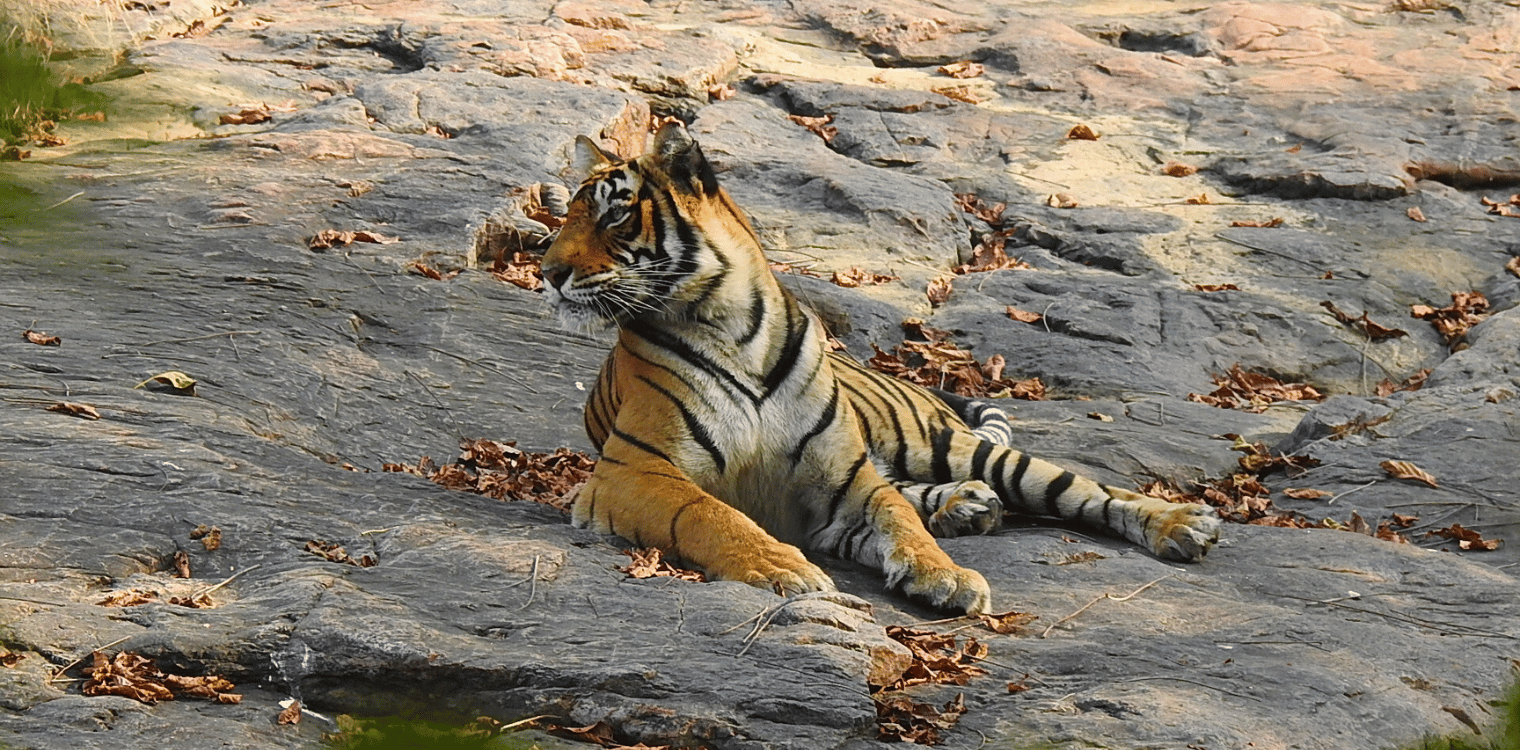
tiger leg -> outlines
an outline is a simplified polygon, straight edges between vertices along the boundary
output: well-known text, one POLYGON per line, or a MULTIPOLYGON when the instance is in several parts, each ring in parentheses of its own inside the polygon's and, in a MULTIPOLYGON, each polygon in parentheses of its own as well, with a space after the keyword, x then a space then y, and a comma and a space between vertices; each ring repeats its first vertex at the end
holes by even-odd
POLYGON ((618 534, 638 546, 653 546, 702 568, 713 579, 738 581, 786 595, 836 589, 829 576, 805 558, 798 548, 775 539, 750 518, 700 488, 671 463, 634 446, 614 435, 603 447, 602 456, 592 476, 578 493, 573 508, 573 524, 602 533, 618 534))
POLYGON ((883 570, 888 587, 897 588, 940 609, 959 609, 971 614, 987 612, 990 607, 990 587, 979 573, 956 565, 930 535, 914 506, 882 476, 863 454, 849 470, 830 502, 826 525, 812 536, 814 546, 840 557, 852 560, 883 570))
POLYGON ((1220 523, 1213 509, 1197 504, 1172 503, 1123 489, 1105 486, 1013 449, 983 441, 963 430, 943 431, 934 444, 943 447, 952 474, 980 479, 992 487, 1008 511, 1048 515, 1081 522, 1132 541, 1162 558, 1188 562, 1200 560, 1218 540, 1220 523))
POLYGON ((908 501, 917 510, 922 521, 934 536, 941 538, 985 534, 1001 526, 1003 507, 1000 497, 984 482, 977 479, 943 484, 900 482, 894 484, 908 501))

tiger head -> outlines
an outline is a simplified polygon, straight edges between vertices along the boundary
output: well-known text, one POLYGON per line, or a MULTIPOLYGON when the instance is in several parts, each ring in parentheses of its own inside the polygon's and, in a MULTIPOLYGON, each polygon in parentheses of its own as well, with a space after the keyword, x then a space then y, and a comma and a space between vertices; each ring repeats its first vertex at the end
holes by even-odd
POLYGON ((761 255, 752 228, 718 184, 714 170, 681 124, 673 122, 661 127, 645 155, 627 161, 607 152, 583 136, 576 139, 572 169, 582 181, 569 206, 566 220, 541 263, 548 302, 567 326, 583 326, 598 320, 622 325, 638 318, 681 319, 700 315, 696 309, 715 296, 736 265, 753 265, 743 258, 761 255))

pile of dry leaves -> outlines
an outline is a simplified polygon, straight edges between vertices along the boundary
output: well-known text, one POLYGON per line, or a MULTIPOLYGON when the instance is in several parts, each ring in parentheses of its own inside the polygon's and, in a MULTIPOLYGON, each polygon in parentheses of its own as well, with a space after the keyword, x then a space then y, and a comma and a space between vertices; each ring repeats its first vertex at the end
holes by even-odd
POLYGON ((1002 355, 994 355, 980 364, 969 351, 960 348, 948 340, 949 332, 930 327, 915 317, 903 322, 905 333, 911 338, 896 346, 891 354, 877 348, 867 363, 870 367, 903 380, 969 397, 1011 397, 1029 400, 1043 400, 1046 388, 1039 378, 1015 380, 1003 377, 1006 360, 1002 355))
POLYGON ((596 461, 583 453, 561 447, 552 453, 531 453, 515 447, 515 441, 501 442, 481 439, 462 441, 460 457, 452 464, 436 467, 429 457, 423 457, 414 465, 387 463, 382 466, 382 471, 406 473, 423 477, 450 489, 465 491, 500 499, 530 500, 566 510, 571 506, 575 489, 591 476, 596 461))
POLYGON ((1284 383, 1268 375, 1246 371, 1237 363, 1225 374, 1212 376, 1214 383, 1220 387, 1206 395, 1188 393, 1187 400, 1227 409, 1240 409, 1253 413, 1261 413, 1272 403, 1280 401, 1322 401, 1326 396, 1311 386, 1301 383, 1284 383))
POLYGON ((1447 307, 1438 309, 1425 305, 1411 305, 1411 317, 1429 321, 1441 336, 1448 347, 1453 347, 1459 343, 1470 328, 1485 319, 1491 303, 1478 291, 1451 293, 1452 304, 1447 307))
POLYGON ((96 650, 92 655, 92 665, 87 671, 87 678, 80 691, 85 696, 111 695, 124 696, 149 704, 181 697, 196 697, 230 704, 241 702, 241 695, 228 692, 234 687, 233 683, 220 676, 186 676, 167 674, 158 669, 152 660, 130 651, 120 652, 111 658, 96 650))

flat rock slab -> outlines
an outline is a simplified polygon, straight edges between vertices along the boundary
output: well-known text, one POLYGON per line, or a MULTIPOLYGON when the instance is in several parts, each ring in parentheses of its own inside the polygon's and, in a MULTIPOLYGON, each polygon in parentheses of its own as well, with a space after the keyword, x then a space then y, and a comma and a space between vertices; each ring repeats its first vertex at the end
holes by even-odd
POLYGON ((739 584, 627 579, 615 541, 570 528, 561 510, 452 492, 381 465, 452 460, 462 439, 516 441, 523 450, 585 449, 579 407, 610 338, 555 329, 538 297, 468 264, 480 232, 521 187, 558 182, 576 134, 634 154, 651 116, 685 119, 779 261, 820 275, 783 277, 856 356, 894 347, 909 315, 945 330, 981 358, 1004 354, 1010 376, 1043 378, 1058 400, 1009 403, 1019 447, 1112 483, 1189 482, 1239 471, 1230 434, 1320 461, 1305 472, 1267 477, 1273 504, 1319 522, 1416 516, 1404 545, 1337 531, 1232 526, 1207 562, 1181 568, 1077 529, 1030 524, 944 545, 957 560, 988 575, 997 608, 1037 616, 1019 635, 941 622, 988 644, 987 677, 909 692, 939 706, 961 692, 969 710, 947 737, 952 746, 1383 748, 1484 722, 1519 653, 1520 456, 1520 278, 1510 272, 1520 220, 1489 211, 1520 185, 1515 146, 1515 7, 1464 3, 1425 13, 1314 3, 1198 3, 1116 12, 1106 6, 820 2, 792 9, 761 3, 376 2, 355 10, 267 0, 225 9, 189 5, 158 17, 120 75, 93 85, 115 98, 111 121, 60 125, 70 143, 5 167, 0 235, 0 643, 23 658, 0 671, 0 744, 29 748, 309 747, 334 727, 315 715, 295 726, 274 725, 280 699, 299 698, 312 712, 608 721, 620 742, 720 748, 863 748, 877 744, 868 681, 887 681, 907 655, 881 628, 941 617, 885 591, 875 573, 824 560, 845 594, 788 601, 739 584), (225 674, 245 697, 240 705, 80 696, 76 663, 98 648, 136 650, 173 674, 225 674), (1320 387, 1331 399, 1244 413, 1187 401, 1233 365, 1320 387), (1452 343, 1409 312, 1474 290, 1491 301, 1484 321, 1452 343), (992 236, 1031 268, 954 276, 950 297, 933 306, 924 290, 992 236), (1328 313, 1324 302, 1406 333, 1377 342, 1328 313), (380 241, 312 250, 307 240, 323 230, 367 232, 380 241), (1432 532, 1458 524, 1502 543, 1477 553, 1432 532), (826 280, 854 265, 898 280, 848 290, 826 280), (1410 461, 1435 476, 1435 486, 1389 477, 1383 461, 1410 461), (157 602, 117 608, 98 603, 128 588, 161 592, 157 602), (1378 397, 1377 386, 1429 370, 1424 388, 1378 397), (309 542, 339 543, 363 568, 310 553, 309 542), (169 370, 197 379, 193 394, 150 382, 169 370), (937 68, 965 60, 984 66, 976 77, 952 79, 937 68), (165 602, 219 584, 205 609, 165 602), (269 121, 226 125, 221 115, 264 108, 269 121), (189 536, 201 524, 223 530, 215 551, 189 536), (99 420, 47 409, 59 401, 91 405, 99 420), (997 211, 978 217, 960 210, 969 192, 997 211), (28 328, 62 337, 58 347, 24 341, 28 328), (1043 314, 1033 325, 1008 319, 1008 306, 1043 314), (1292 499, 1287 488, 1325 490, 1325 500, 1292 499), (199 19, 211 33, 171 36, 199 19), (172 576, 182 551, 192 578, 172 576), (1098 140, 1067 138, 1085 123, 1098 140))

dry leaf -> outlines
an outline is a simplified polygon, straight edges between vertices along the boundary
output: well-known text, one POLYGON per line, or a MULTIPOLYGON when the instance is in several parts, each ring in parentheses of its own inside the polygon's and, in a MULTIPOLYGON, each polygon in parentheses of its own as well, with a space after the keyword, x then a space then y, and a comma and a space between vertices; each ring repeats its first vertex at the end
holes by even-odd
POLYGON ((410 474, 428 479, 449 489, 476 493, 499 499, 520 499, 534 501, 568 511, 577 488, 590 477, 596 462, 585 454, 561 448, 552 453, 528 453, 515 447, 515 441, 503 443, 484 439, 462 441, 460 456, 455 464, 435 468, 430 458, 424 457, 414 465, 388 463, 382 464, 382 471, 410 474))
POLYGON ((1010 611, 1002 613, 977 615, 977 618, 983 626, 997 634, 1021 634, 1024 626, 1039 618, 1036 614, 1014 611, 1010 611))
POLYGON ((926 293, 931 305, 936 307, 947 301, 953 292, 953 276, 940 276, 928 282, 926 293))
POLYGON ((1327 491, 1315 489, 1297 489, 1290 488, 1282 490, 1284 495, 1295 499, 1310 500, 1324 498, 1333 496, 1333 494, 1327 491))
POLYGON ((954 100, 975 105, 987 101, 992 98, 990 94, 963 84, 934 87, 930 88, 933 92, 954 100))
POLYGON ((1425 536, 1439 536, 1457 540, 1461 549, 1472 551, 1493 551, 1498 549, 1501 544, 1502 540, 1498 539, 1485 540, 1479 532, 1464 527, 1455 523, 1448 527, 1427 532, 1425 536))
POLYGON ((302 713, 301 712, 302 707, 300 701, 292 700, 285 708, 278 713, 275 720, 277 725, 291 725, 300 723, 302 713))
POLYGON ((343 231, 327 229, 319 232, 307 240, 308 249, 318 250, 346 246, 356 242, 379 244, 390 244, 400 242, 400 238, 388 236, 368 231, 343 231))
POLYGON ((1174 161, 1168 161, 1161 168, 1162 174, 1167 176, 1180 177, 1188 176, 1194 174, 1198 171, 1198 167, 1192 165, 1174 161))
POLYGON ((1094 411, 1095 412, 1089 412, 1086 416, 1091 419, 1102 422, 1109 423, 1113 422, 1114 418, 1109 415, 1094 411))
POLYGON ((703 582, 707 580, 702 572, 679 568, 664 560, 662 551, 657 548, 647 548, 643 549, 623 549, 623 553, 632 559, 628 565, 616 569, 636 579, 644 579, 656 577, 670 577, 693 582, 703 582))
POLYGON ((13 652, 4 646, 0 644, 0 667, 10 668, 15 666, 25 657, 24 653, 13 652))
POLYGON ((193 393, 197 380, 179 371, 166 371, 140 382, 133 388, 143 388, 150 383, 157 383, 166 385, 176 390, 193 393))
POLYGON ((1040 323, 1043 319, 1043 315, 1040 313, 1024 310, 1010 305, 1006 307, 1006 313, 1008 317, 1016 321, 1027 323, 1040 323))
POLYGON ((831 279, 833 284, 847 288, 854 288, 865 285, 878 285, 897 280, 900 277, 884 274, 879 274, 867 271, 858 267, 853 266, 846 271, 833 273, 831 279))
POLYGON ((218 526, 211 526, 201 525, 190 532, 189 537, 193 540, 200 540, 203 546, 206 551, 215 551, 221 547, 222 531, 218 526))
POLYGON ((1206 193, 1202 193, 1196 196, 1187 198, 1182 202, 1188 205, 1206 205, 1211 204, 1211 201, 1206 193))
POLYGON ((1275 217, 1268 220, 1250 220, 1234 221, 1229 225, 1233 227, 1262 228, 1273 228, 1280 227, 1285 221, 1280 217, 1275 217))
POLYGON ((43 332, 28 329, 24 331, 24 338, 31 343, 44 346, 61 346, 61 338, 57 336, 47 334, 43 332))
POLYGON ((374 567, 378 562, 372 555, 366 554, 357 559, 353 558, 343 546, 337 543, 319 540, 307 541, 304 549, 329 561, 363 567, 374 567))
POLYGON ((1063 193, 1056 193, 1047 197, 1046 204, 1051 207, 1067 209, 1078 207, 1079 203, 1075 199, 1068 195, 1063 193))
POLYGON ((1197 291, 1209 293, 1222 291, 1239 290, 1238 285, 1231 283, 1226 283, 1222 284, 1197 284, 1193 285, 1193 289, 1197 291))
POLYGON ((1413 391, 1421 389, 1432 370, 1427 368, 1418 371, 1407 378, 1401 383, 1396 384, 1386 378, 1379 382, 1376 388, 1376 394, 1380 397, 1386 397, 1395 392, 1406 391, 1413 391))
POLYGON ((1417 222, 1427 222, 1427 219, 1419 207, 1409 207, 1406 212, 1407 217, 1417 222))
POLYGON ((1188 400, 1223 408, 1240 409, 1259 414, 1270 404, 1279 401, 1320 401, 1326 397, 1313 387, 1302 383, 1285 383, 1265 374, 1246 372, 1237 363, 1225 374, 1212 376, 1213 382, 1220 387, 1208 395, 1188 394, 1188 400))
POLYGON ((968 79, 983 75, 985 71, 984 65, 970 61, 960 61, 938 67, 938 72, 949 77, 960 79, 968 79))
MULTIPOLYGON (((952 268, 952 272, 958 275, 999 270, 1027 270, 1033 268, 1020 259, 1008 257, 1004 249, 1007 236, 1002 230, 987 236, 974 248, 969 262, 952 268)), ((1000 214, 1003 205, 998 203, 997 208, 1000 214)))
POLYGON ((1006 202, 1000 202, 993 204, 986 204, 975 194, 969 193, 953 194, 957 205, 963 212, 970 213, 991 225, 998 225, 1001 221, 1003 213, 1006 209, 1006 202))
POLYGON ((1504 267, 1507 270, 1517 277, 1520 277, 1520 255, 1518 255, 1510 258, 1504 267))
POLYGON ((543 285, 541 266, 541 257, 535 254, 526 252, 514 252, 511 261, 498 259, 491 273, 497 279, 530 291, 540 290, 543 285))
POLYGON ((173 556, 172 560, 174 568, 174 577, 187 579, 192 577, 189 555, 183 550, 177 550, 173 556))
POLYGON ((242 125, 257 124, 269 121, 272 117, 269 108, 247 108, 234 113, 224 113, 218 118, 221 125, 242 125))
POLYGON ((715 84, 709 87, 707 92, 710 101, 725 101, 733 97, 736 93, 735 89, 731 84, 724 83, 722 84, 715 84))
POLYGON ((1094 141, 1098 140, 1100 136, 1089 126, 1085 124, 1077 124, 1068 131, 1065 137, 1069 140, 1083 140, 1094 141))
POLYGON ((94 406, 71 402, 59 402, 48 406, 45 410, 56 412, 64 413, 91 420, 99 420, 101 416, 94 406))
POLYGON ((788 119, 806 128, 823 139, 826 143, 831 142, 838 132, 837 127, 830 125, 835 117, 831 114, 820 117, 813 117, 798 115, 789 115, 788 119))
POLYGON ((1469 329, 1487 317, 1490 303, 1479 291, 1451 293, 1452 304, 1446 308, 1436 309, 1427 305, 1410 305, 1411 316, 1429 321, 1442 336, 1448 347, 1453 346, 1461 340, 1469 329))
POLYGON ((1391 477, 1402 479, 1408 479, 1422 482, 1434 488, 1438 486, 1435 477, 1408 461, 1396 460, 1386 460, 1379 464, 1391 477))
POLYGON ((159 594, 154 591, 145 591, 135 588, 125 590, 110 592, 101 600, 94 603, 98 606, 115 607, 130 607, 157 601, 159 594))
POLYGON ((1359 329, 1373 341, 1408 336, 1407 332, 1401 329, 1389 328, 1371 321, 1365 312, 1359 317, 1351 315, 1341 310, 1329 300, 1321 301, 1320 305, 1328 311, 1342 323, 1359 329))

